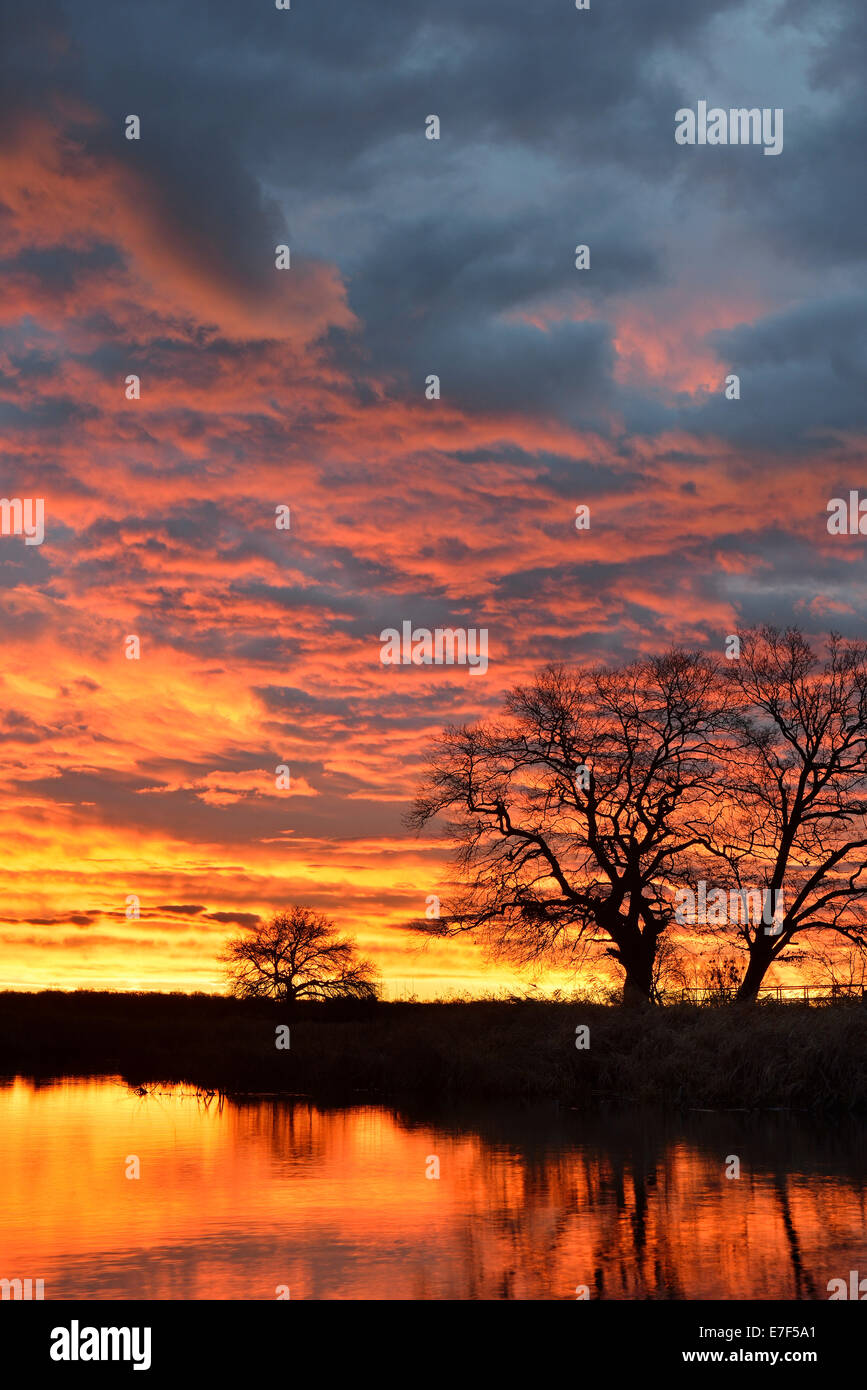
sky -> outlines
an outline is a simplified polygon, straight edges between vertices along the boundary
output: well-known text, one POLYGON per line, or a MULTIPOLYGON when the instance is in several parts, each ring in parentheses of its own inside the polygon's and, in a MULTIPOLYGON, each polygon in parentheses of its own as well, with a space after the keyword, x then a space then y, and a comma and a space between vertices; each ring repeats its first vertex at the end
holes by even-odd
POLYGON ((552 659, 586 664, 663 650, 674 642, 720 652, 736 626, 766 621, 863 637, 865 538, 827 533, 827 502, 865 484, 867 339, 863 162, 867 10, 842 2, 596 0, 580 13, 563 0, 297 1, 285 12, 262 0, 14 5, 0 0, 0 427, 3 497, 44 500, 44 542, 0 535, 0 798, 6 850, 0 917, 0 986, 220 990, 219 952, 228 934, 292 903, 323 910, 378 963, 389 995, 514 987, 518 975, 484 961, 469 942, 422 941, 406 927, 452 874, 446 844, 408 831, 403 819, 439 728, 495 713, 509 687, 552 659), (676 144, 675 111, 698 104, 784 110, 784 149, 676 144), (488 630, 488 669, 382 665, 380 631, 412 625, 488 630), (590 246, 590 269, 575 269, 577 245, 590 246), (576 506, 590 507, 590 528, 576 530, 576 506), (140 377, 140 399, 126 399, 129 374, 140 377), (725 396, 730 373, 740 377, 740 399, 725 396), (290 268, 277 269, 277 246, 290 247, 290 268))

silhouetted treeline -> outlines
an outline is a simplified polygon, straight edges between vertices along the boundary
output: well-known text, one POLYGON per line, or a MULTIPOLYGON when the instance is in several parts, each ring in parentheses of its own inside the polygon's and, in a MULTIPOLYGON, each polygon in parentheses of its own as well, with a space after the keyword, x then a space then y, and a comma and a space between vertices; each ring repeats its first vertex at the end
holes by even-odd
POLYGON ((119 1074, 132 1084, 178 1082, 229 1092, 303 1094, 325 1101, 352 1102, 408 1098, 550 1099, 564 1106, 588 1108, 604 1103, 646 1103, 685 1107, 790 1107, 807 1111, 867 1111, 867 1011, 859 1002, 822 1007, 764 1004, 749 1013, 684 1005, 648 1012, 574 1001, 420 1003, 343 1001, 287 1007, 267 1001, 238 1001, 219 996, 42 992, 0 994, 0 1073, 6 1075, 119 1074), (589 1027, 589 1047, 576 1048, 576 1027, 589 1027), (277 1029, 289 1025, 289 1049, 276 1047, 277 1029))

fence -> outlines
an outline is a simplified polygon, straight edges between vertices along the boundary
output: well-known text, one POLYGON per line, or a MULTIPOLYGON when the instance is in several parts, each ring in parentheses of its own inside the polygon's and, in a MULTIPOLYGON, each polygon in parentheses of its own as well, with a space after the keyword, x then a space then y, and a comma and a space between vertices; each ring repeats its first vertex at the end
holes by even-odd
MULTIPOLYGON (((831 984, 826 986, 784 986, 778 985, 762 987, 758 993, 758 1000, 772 999, 776 1002, 813 1003, 835 1002, 844 999, 867 999, 867 986, 857 985, 831 984)), ((684 1002, 699 1003, 733 1000, 736 994, 734 989, 698 989, 683 988, 679 992, 672 992, 669 997, 684 1002)))

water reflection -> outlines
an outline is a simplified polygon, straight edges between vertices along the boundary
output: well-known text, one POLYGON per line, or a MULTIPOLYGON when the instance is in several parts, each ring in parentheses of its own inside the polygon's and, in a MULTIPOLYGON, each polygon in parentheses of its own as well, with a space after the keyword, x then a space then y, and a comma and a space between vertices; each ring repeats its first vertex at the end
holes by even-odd
POLYGON ((784 1114, 596 1114, 508 1108, 416 1115, 376 1107, 323 1110, 301 1100, 206 1101, 180 1088, 141 1097, 115 1079, 102 1078, 41 1083, 19 1080, 0 1085, 0 1277, 44 1278, 47 1298, 275 1299, 278 1285, 290 1286, 292 1298, 574 1298, 580 1284, 595 1298, 827 1298, 827 1281, 857 1269, 867 1276, 865 1123, 824 1127, 784 1114), (140 1179, 125 1177, 132 1155, 140 1159, 140 1179), (725 1175, 733 1156, 740 1160, 740 1179, 725 1175), (435 1157, 441 1177, 427 1178, 435 1157))

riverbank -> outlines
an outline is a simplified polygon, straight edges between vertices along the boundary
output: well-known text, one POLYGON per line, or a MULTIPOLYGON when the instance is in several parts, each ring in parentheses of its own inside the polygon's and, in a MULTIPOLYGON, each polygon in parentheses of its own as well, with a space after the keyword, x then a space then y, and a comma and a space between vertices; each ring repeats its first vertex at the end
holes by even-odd
POLYGON ((564 1106, 590 1107, 602 1103, 667 1105, 682 1108, 785 1108, 817 1112, 867 1113, 867 1010, 859 1003, 842 1003, 821 1007, 766 1003, 748 1011, 687 1005, 638 1012, 599 1004, 548 1002, 389 1003, 280 1006, 268 1003, 240 1003, 220 996, 45 992, 33 994, 0 992, 0 1073, 36 1075, 120 1074, 132 1084, 183 1082, 214 1091, 303 1094, 325 1101, 479 1098, 555 1101, 564 1106), (575 1048, 578 1027, 589 1028, 588 1047, 575 1048))

